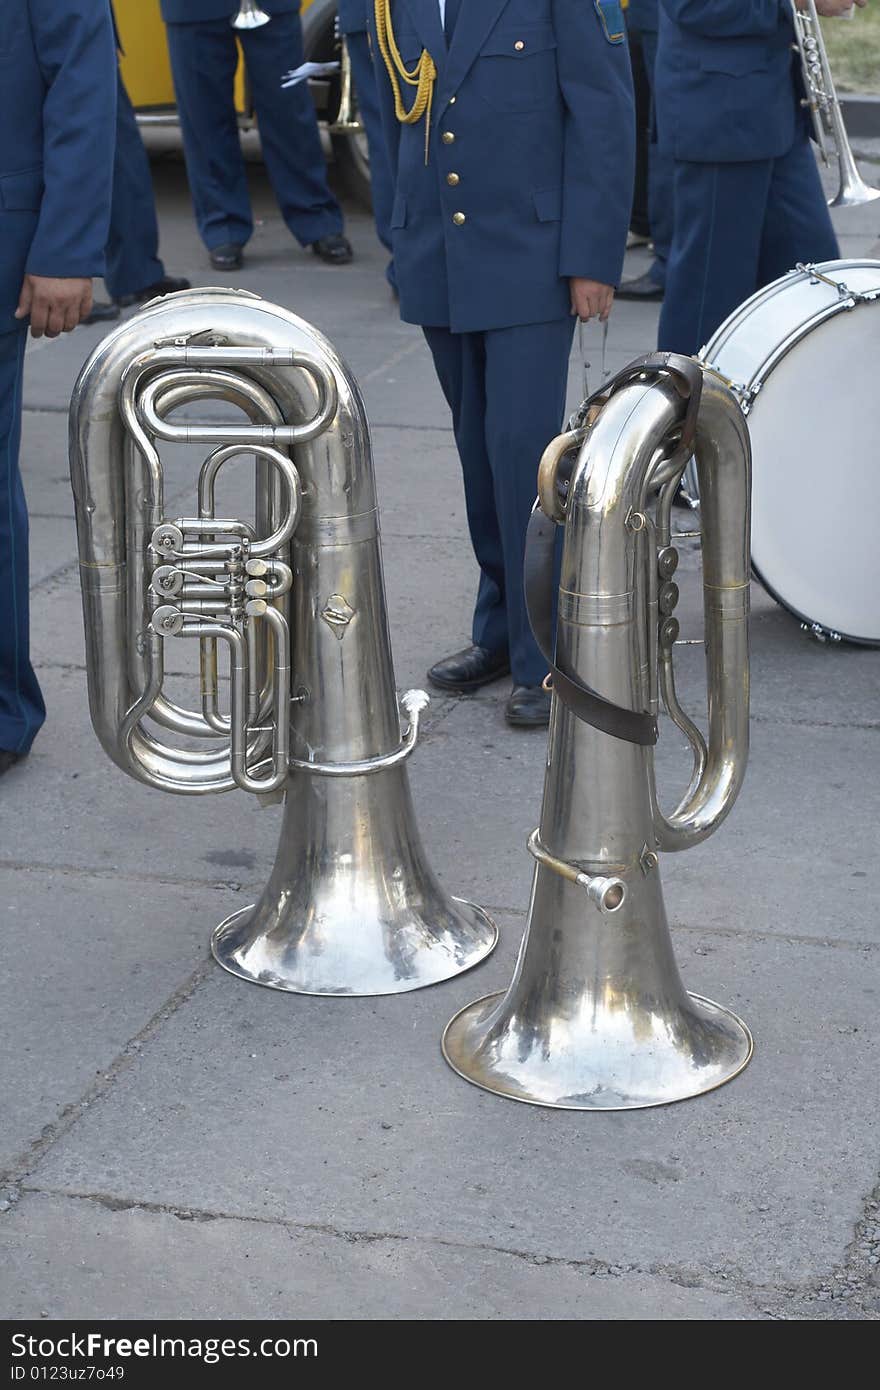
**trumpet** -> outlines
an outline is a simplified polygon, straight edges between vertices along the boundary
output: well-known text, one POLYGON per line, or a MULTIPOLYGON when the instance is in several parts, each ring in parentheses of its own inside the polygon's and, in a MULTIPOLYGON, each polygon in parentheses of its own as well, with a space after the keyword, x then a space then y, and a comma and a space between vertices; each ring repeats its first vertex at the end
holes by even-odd
POLYGON ((240 8, 230 21, 232 28, 239 30, 248 30, 260 27, 270 22, 271 16, 258 7, 256 0, 240 0, 240 8))
POLYGON ((338 110, 334 119, 328 127, 330 134, 351 136, 364 133, 364 125, 359 115, 354 87, 350 55, 346 38, 339 30, 339 22, 337 18, 336 25, 336 37, 339 49, 340 79, 340 89, 338 110))
POLYGON ((530 521, 526 566, 530 619, 551 671, 553 701, 540 828, 527 841, 535 866, 527 926, 509 990, 478 1000, 453 1017, 443 1036, 443 1053, 453 1069, 478 1086, 512 1099, 559 1108, 594 1110, 640 1108, 669 1103, 709 1091, 740 1073, 752 1054, 748 1027, 728 1009, 685 990, 672 950, 660 879, 660 854, 697 845, 719 827, 737 799, 747 760, 749 726, 748 636, 750 453, 745 417, 731 390, 692 359, 661 353, 634 363, 582 407, 572 429, 547 446, 539 474, 539 502, 530 521), (700 477, 708 690, 708 741, 680 706, 675 687, 672 650, 678 637, 676 568, 679 560, 669 522, 674 494, 692 451, 700 477), (672 814, 663 814, 656 789, 653 753, 660 699, 693 750, 693 770, 686 792, 672 814), (556 526, 565 527, 554 657, 550 621, 556 526))
POLYGON ((105 752, 128 776, 159 790, 191 795, 241 789, 266 801, 284 799, 281 841, 270 880, 257 904, 231 915, 212 934, 213 954, 225 969, 249 981, 296 993, 360 995, 398 993, 454 976, 480 961, 495 946, 496 927, 480 908, 445 894, 429 866, 417 829, 406 769, 428 698, 422 691, 396 693, 382 571, 375 480, 364 404, 353 376, 326 339, 297 317, 246 292, 202 288, 158 299, 103 340, 86 363, 74 388, 70 418, 70 461, 77 523, 91 718, 105 752), (162 448, 167 444, 210 451, 195 471, 196 515, 168 514, 162 448), (218 515, 217 482, 241 456, 255 459, 254 516, 218 515), (166 679, 169 651, 181 656, 186 645, 199 654, 198 701, 192 709, 173 700, 166 679), (191 414, 207 401, 213 417, 201 422, 191 414))
POLYGON ((838 162, 839 186, 836 195, 828 201, 831 207, 861 206, 880 197, 880 190, 868 184, 859 173, 848 137, 839 101, 837 97, 818 14, 814 0, 790 0, 795 31, 794 51, 799 54, 803 82, 806 95, 801 103, 810 110, 814 134, 824 165, 829 165, 829 152, 832 147, 838 162))

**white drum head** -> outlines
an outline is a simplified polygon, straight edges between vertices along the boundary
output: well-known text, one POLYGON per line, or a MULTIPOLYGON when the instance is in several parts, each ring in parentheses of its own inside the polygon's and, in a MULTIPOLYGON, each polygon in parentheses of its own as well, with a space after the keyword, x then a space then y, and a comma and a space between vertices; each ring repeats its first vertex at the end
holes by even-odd
MULTIPOLYGON (((757 576, 777 600, 804 620, 851 640, 880 644, 880 495, 880 299, 824 319, 798 338, 762 382, 748 414, 753 456, 752 561, 757 576)), ((752 325, 743 317, 723 343, 724 327, 705 351, 705 359, 733 380, 750 380, 728 368, 744 366, 743 353, 752 355, 752 373, 825 303, 835 302, 835 291, 808 283, 806 277, 793 277, 786 288, 756 298, 752 325), (775 316, 776 343, 767 341, 768 310, 775 316)), ((834 262, 821 270, 857 289, 880 288, 879 264, 834 262)))

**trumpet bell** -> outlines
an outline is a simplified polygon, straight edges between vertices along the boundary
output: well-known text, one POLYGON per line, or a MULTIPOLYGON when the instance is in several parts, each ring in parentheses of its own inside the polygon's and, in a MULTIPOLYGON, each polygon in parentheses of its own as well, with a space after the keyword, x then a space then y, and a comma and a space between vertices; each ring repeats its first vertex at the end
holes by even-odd
POLYGON ((860 176, 842 182, 838 192, 828 203, 829 207, 838 208, 860 206, 876 201, 880 196, 880 189, 869 185, 860 176))
POLYGON ((231 21, 231 26, 238 30, 250 30, 264 25, 270 22, 271 16, 264 11, 252 0, 241 0, 241 5, 238 12, 231 21))
POLYGON ((541 1106, 575 1110, 625 1110, 658 1106, 704 1094, 732 1079, 748 1064, 753 1048, 751 1033, 733 1012, 683 988, 673 957, 657 875, 641 894, 630 890, 622 909, 604 918, 583 901, 577 886, 548 879, 548 871, 540 867, 528 932, 517 971, 508 991, 476 1000, 452 1018, 442 1038, 443 1055, 454 1070, 471 1083, 501 1096, 541 1106))

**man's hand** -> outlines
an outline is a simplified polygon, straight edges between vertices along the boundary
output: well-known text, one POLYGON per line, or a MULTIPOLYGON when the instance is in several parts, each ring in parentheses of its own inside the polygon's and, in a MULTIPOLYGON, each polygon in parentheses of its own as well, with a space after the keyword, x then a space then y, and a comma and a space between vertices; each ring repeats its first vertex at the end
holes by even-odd
POLYGON ((30 316, 30 332, 34 338, 47 337, 54 338, 63 332, 72 331, 90 311, 92 306, 92 280, 85 278, 55 278, 26 274, 15 313, 16 320, 30 316))
POLYGON ((596 316, 603 323, 608 319, 614 298, 614 287, 588 279, 574 277, 570 278, 571 312, 585 322, 596 316))
MULTIPOLYGON (((819 15, 827 17, 837 17, 852 9, 853 3, 863 9, 867 4, 867 0, 815 0, 816 8, 819 15)), ((798 8, 802 10, 806 8, 805 0, 797 0, 798 8)))

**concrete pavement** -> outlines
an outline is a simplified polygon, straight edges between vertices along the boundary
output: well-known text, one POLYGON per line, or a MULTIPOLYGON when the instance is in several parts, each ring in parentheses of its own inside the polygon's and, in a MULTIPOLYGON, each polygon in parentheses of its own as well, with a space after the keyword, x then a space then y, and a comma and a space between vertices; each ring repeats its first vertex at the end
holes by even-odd
MULTIPOLYGON (((753 751, 744 793, 730 821, 703 847, 663 863, 667 906, 684 980, 745 1016, 756 1037, 756 1058, 738 1081, 696 1101, 656 1111, 587 1115, 512 1105, 466 1085, 442 1063, 438 1042, 444 1022, 468 1000, 507 984, 523 926, 532 865, 524 844, 539 815, 545 739, 504 725, 502 684, 470 700, 434 697, 411 773, 421 830, 433 864, 447 886, 488 906, 503 930, 497 953, 477 972, 429 990, 382 1000, 301 999, 247 986, 221 973, 208 957, 209 930, 263 886, 276 851, 279 815, 241 796, 171 799, 133 783, 107 761, 89 727, 66 441, 66 401, 80 364, 102 334, 93 326, 59 342, 34 344, 28 356, 23 464, 32 513, 33 647, 50 714, 30 760, 0 782, 0 896, 4 921, 0 1173, 1 1312, 7 1317, 211 1317, 647 1319, 876 1318, 880 1313, 880 1124, 877 1111, 880 863, 877 853, 880 651, 815 645, 756 587, 753 629, 753 751)), ((360 379, 373 426, 397 685, 421 684, 429 660, 467 640, 475 571, 466 539, 463 498, 446 413, 420 333, 399 323, 369 219, 351 216, 356 264, 332 270, 291 245, 259 169, 251 170, 260 222, 238 284, 291 307, 333 339, 360 379)), ((156 166, 167 269, 212 284, 192 223, 180 165, 156 166)), ((608 342, 609 371, 654 345, 657 309, 618 304, 608 342)), ((869 252, 880 229, 871 207, 839 217, 845 255, 869 252)), ((674 730, 665 725, 658 757, 662 782, 673 795, 688 767, 674 730)), ((680 687, 690 709, 704 700, 698 649, 683 648, 680 687)), ((696 622, 695 555, 687 554, 685 618, 696 622)), ((572 400, 580 390, 580 364, 572 364, 572 400)))

